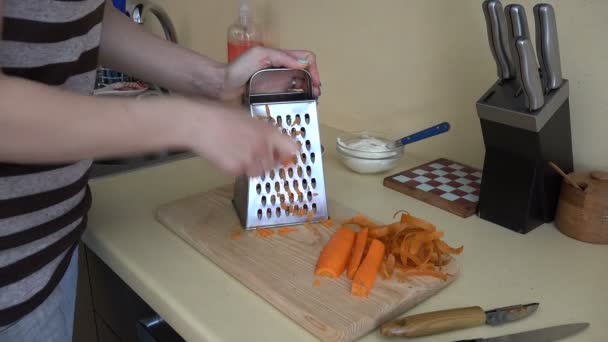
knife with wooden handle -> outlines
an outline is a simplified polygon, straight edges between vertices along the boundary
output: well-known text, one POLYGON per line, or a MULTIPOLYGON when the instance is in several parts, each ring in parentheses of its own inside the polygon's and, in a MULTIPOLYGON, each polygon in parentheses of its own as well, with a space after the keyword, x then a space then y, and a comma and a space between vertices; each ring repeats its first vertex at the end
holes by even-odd
POLYGON ((557 89, 562 85, 562 76, 558 37, 556 23, 554 8, 549 4, 538 4, 534 6, 534 12, 536 32, 536 47, 540 65, 543 75, 543 81, 545 93, 557 89))
POLYGON ((480 307, 476 306, 445 310, 424 313, 405 317, 386 323, 381 326, 380 332, 383 336, 412 337, 426 336, 456 330, 480 326, 485 324, 495 326, 514 321, 519 320, 530 315, 536 311, 539 305, 538 303, 532 303, 528 304, 511 306, 485 311, 480 307))
POLYGON ((486 22, 488 39, 493 56, 497 66, 497 74, 500 80, 506 80, 514 78, 513 59, 509 44, 509 39, 507 29, 506 19, 501 2, 497 0, 485 0, 482 5, 483 10, 486 22))
POLYGON ((525 104, 529 111, 533 112, 543 107, 544 103, 544 94, 539 72, 537 68, 536 59, 533 47, 529 37, 519 37, 515 43, 516 51, 517 55, 515 59, 517 64, 518 78, 521 82, 521 86, 525 97, 525 104))

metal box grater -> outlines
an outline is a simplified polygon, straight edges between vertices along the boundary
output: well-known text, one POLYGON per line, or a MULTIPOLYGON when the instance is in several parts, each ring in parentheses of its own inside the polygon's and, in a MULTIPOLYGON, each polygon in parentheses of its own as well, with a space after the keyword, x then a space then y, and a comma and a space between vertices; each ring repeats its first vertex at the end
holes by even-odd
POLYGON ((316 99, 313 94, 312 80, 309 73, 303 70, 278 68, 260 70, 251 77, 243 100, 250 108, 250 112, 253 117, 270 121, 284 134, 294 136, 301 148, 297 162, 285 167, 279 167, 271 170, 261 177, 238 177, 235 183, 233 203, 243 227, 248 230, 252 229, 302 224, 307 221, 314 222, 325 220, 329 217, 326 198, 322 151, 320 139, 316 99))

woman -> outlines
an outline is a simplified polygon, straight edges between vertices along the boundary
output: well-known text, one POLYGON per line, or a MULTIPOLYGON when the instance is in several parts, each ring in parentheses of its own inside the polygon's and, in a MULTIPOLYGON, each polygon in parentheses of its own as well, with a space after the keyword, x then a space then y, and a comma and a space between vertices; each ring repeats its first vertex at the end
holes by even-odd
POLYGON ((72 334, 77 264, 76 246, 86 225, 86 215, 91 203, 87 182, 92 159, 177 148, 193 150, 230 175, 257 175, 273 167, 298 150, 295 143, 264 123, 249 118, 244 110, 214 101, 235 98, 253 73, 263 68, 277 66, 298 69, 308 68, 312 75, 315 95, 319 94, 319 79, 314 55, 307 51, 286 51, 264 48, 253 48, 229 65, 222 64, 149 34, 113 8, 111 1, 95 0, 0 0, 1 37, 0 46, 0 220, 0 341, 70 341, 72 334), (95 70, 98 63, 189 96, 156 98, 141 100, 89 96, 94 88, 95 70))

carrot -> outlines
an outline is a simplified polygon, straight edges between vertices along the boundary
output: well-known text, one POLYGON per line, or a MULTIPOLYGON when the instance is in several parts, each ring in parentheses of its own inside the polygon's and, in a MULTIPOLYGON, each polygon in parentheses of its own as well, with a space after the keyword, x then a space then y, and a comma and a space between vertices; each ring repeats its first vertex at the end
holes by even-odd
POLYGON ((231 239, 234 240, 240 240, 241 236, 241 233, 239 232, 235 233, 234 232, 231 236, 231 239))
POLYGON ((378 240, 373 239, 368 252, 358 269, 353 280, 351 291, 353 295, 360 297, 368 297, 373 287, 383 260, 385 248, 384 244, 378 240))
POLYGON ((318 288, 320 286, 320 282, 319 279, 315 279, 313 286, 316 288, 318 288))
POLYGON ((282 235, 285 235, 289 233, 298 231, 298 229, 297 228, 287 227, 283 227, 278 229, 278 233, 282 235))
POLYGON ((347 275, 348 279, 352 280, 360 264, 363 257, 363 253, 367 239, 368 232, 368 228, 364 227, 357 233, 351 258, 348 266, 347 275))
POLYGON ((324 247, 319 256, 315 271, 315 275, 336 278, 340 276, 344 271, 348 262, 355 239, 355 233, 351 228, 345 227, 341 227, 335 232, 324 247))
MULTIPOLYGON (((429 276, 446 281, 451 275, 441 269, 453 260, 452 254, 462 254, 464 247, 453 248, 441 239, 444 233, 431 223, 423 219, 413 216, 409 212, 402 210, 395 213, 393 219, 402 214, 398 221, 382 225, 374 222, 362 214, 358 214, 345 221, 338 231, 350 230, 348 242, 334 242, 332 247, 326 245, 323 253, 328 254, 324 258, 324 262, 330 267, 320 268, 321 256, 318 261, 316 273, 331 277, 340 277, 346 267, 346 277, 351 280, 351 295, 361 297, 368 297, 372 290, 378 274, 385 280, 395 278, 401 282, 409 281, 412 277, 429 276), (359 232, 355 234, 351 231, 350 225, 360 226, 359 232)), ((337 231, 331 239, 345 240, 337 238, 337 231)))

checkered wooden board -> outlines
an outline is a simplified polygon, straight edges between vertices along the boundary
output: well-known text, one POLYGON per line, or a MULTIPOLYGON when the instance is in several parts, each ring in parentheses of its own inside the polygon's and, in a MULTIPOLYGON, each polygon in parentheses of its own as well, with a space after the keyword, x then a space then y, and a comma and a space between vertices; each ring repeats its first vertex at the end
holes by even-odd
POLYGON ((387 187, 413 197, 457 215, 465 218, 470 216, 476 212, 480 191, 482 172, 475 168, 443 158, 440 158, 390 176, 385 178, 383 184, 387 187))

